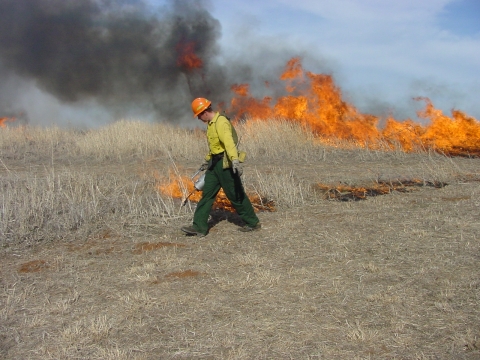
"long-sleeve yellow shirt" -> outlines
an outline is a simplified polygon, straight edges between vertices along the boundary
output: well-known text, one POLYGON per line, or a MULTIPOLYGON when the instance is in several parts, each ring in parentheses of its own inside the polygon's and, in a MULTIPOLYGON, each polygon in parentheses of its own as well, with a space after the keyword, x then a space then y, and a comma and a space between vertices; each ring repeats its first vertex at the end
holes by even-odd
POLYGON ((207 124, 207 139, 209 148, 209 152, 205 158, 208 162, 212 155, 218 154, 225 152, 227 159, 231 161, 239 157, 237 148, 238 138, 236 131, 228 119, 217 112, 213 119, 207 124))

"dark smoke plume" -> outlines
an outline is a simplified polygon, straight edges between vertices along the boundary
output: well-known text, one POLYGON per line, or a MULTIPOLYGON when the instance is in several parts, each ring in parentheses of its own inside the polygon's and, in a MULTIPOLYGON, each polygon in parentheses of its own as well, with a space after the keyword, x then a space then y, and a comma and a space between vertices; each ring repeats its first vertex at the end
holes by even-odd
POLYGON ((209 14, 202 0, 176 0, 155 12, 140 0, 0 0, 0 68, 21 78, 34 81, 37 87, 50 94, 63 103, 70 104, 92 100, 111 111, 118 112, 133 108, 145 113, 155 113, 157 117, 173 121, 184 113, 193 97, 208 96, 222 101, 229 89, 223 68, 214 61, 219 52, 217 43, 221 34, 220 23, 209 14), (204 65, 200 68, 188 68, 177 62, 182 50, 189 45, 204 65))

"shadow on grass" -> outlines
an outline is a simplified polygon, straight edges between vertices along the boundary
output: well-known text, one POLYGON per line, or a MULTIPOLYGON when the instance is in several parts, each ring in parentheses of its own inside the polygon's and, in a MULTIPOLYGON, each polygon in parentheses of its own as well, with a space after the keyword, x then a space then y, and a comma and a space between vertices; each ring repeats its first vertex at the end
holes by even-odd
POLYGON ((208 223, 209 228, 211 228, 215 226, 222 221, 227 221, 235 225, 240 226, 244 226, 245 224, 238 214, 237 213, 222 209, 215 209, 210 212, 210 217, 208 223))

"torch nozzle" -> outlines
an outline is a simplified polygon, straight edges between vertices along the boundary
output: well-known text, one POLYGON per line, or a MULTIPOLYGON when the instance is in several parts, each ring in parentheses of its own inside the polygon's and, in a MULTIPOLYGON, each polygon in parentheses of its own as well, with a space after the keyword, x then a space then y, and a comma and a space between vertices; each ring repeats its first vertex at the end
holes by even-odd
MULTIPOLYGON (((188 200, 191 195, 196 191, 200 191, 202 190, 205 183, 205 173, 198 178, 198 179, 194 181, 194 188, 192 192, 188 195, 182 203, 182 206, 184 206, 188 200)), ((204 170, 200 169, 191 177, 192 180, 202 171, 204 170)))

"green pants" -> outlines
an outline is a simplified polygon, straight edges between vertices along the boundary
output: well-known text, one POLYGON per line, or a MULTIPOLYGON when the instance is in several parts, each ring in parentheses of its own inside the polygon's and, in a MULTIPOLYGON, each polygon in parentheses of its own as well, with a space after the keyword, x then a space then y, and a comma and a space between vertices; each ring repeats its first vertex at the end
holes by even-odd
POLYGON ((240 177, 236 174, 234 174, 231 168, 223 169, 223 161, 218 161, 214 168, 206 171, 205 178, 205 182, 202 197, 197 206, 194 214, 193 225, 196 230, 204 234, 208 233, 208 218, 213 204, 218 193, 222 187, 227 197, 239 215, 246 224, 253 227, 259 223, 259 220, 255 213, 252 205, 248 197, 245 193, 240 177))

